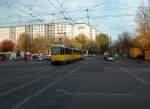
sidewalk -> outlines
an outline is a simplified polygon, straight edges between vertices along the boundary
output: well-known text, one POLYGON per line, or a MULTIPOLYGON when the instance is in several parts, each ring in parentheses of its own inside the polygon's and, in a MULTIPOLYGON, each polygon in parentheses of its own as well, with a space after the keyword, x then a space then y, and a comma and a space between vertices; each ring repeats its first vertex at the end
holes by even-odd
POLYGON ((124 64, 122 63, 127 64, 131 64, 143 66, 150 66, 150 61, 137 62, 137 59, 123 58, 121 58, 121 63, 124 64))

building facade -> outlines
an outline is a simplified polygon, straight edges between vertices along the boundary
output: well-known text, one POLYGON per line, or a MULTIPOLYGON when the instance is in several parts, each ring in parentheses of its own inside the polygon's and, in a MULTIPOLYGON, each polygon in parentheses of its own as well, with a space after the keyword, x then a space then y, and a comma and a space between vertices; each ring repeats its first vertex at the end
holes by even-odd
POLYGON ((96 29, 93 28, 85 23, 77 23, 73 25, 70 24, 66 22, 59 22, 57 23, 42 24, 26 25, 16 26, 4 27, 0 27, 0 42, 4 41, 5 40, 10 40, 15 43, 17 43, 18 37, 19 39, 20 34, 25 33, 31 37, 36 38, 48 37, 61 38, 63 36, 67 36, 71 38, 72 38, 82 33, 83 34, 84 34, 91 39, 95 39, 97 33, 96 29))
POLYGON ((0 28, 0 42, 2 42, 2 41, 10 39, 10 34, 9 27, 4 27, 0 28))
POLYGON ((80 34, 84 34, 86 36, 90 39, 95 40, 95 39, 97 35, 97 30, 91 26, 85 23, 75 23, 74 26, 74 36, 76 36, 80 34))

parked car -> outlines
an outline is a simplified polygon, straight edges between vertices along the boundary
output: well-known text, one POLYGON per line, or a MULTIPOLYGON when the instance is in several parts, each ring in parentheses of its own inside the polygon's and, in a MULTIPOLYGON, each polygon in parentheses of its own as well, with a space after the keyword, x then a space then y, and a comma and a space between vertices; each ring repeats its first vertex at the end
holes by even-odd
POLYGON ((107 56, 110 54, 108 52, 104 52, 104 59, 106 59, 106 55, 107 56))
POLYGON ((94 54, 88 54, 88 57, 92 57, 96 55, 94 54))
POLYGON ((31 60, 33 58, 31 53, 29 52, 24 53, 26 52, 22 52, 21 57, 25 60, 31 60))
POLYGON ((49 55, 39 55, 37 58, 38 61, 50 60, 51 56, 49 55))
POLYGON ((105 58, 106 61, 114 61, 114 59, 112 55, 107 55, 105 58))
POLYGON ((5 55, 4 53, 0 53, 0 61, 4 61, 6 56, 5 55))
POLYGON ((4 53, 0 53, 0 61, 9 60, 16 60, 16 53, 12 52, 2 52, 4 53))

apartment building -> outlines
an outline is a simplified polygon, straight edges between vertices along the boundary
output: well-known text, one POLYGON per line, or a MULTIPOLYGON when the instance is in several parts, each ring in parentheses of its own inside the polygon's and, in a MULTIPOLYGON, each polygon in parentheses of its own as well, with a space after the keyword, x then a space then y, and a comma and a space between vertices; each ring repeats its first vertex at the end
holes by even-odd
POLYGON ((25 26, 16 26, 15 31, 14 43, 15 42, 16 42, 21 34, 25 33, 25 26))
POLYGON ((50 26, 50 30, 49 33, 53 36, 57 38, 64 36, 73 37, 73 25, 70 24, 66 22, 57 22, 59 23, 50 24, 49 28, 50 26))
POLYGON ((97 30, 91 26, 85 23, 75 23, 74 26, 74 36, 76 36, 80 34, 84 34, 86 36, 90 39, 96 40, 95 39, 97 35, 97 30))
POLYGON ((47 37, 51 37, 60 38, 64 36, 68 36, 68 37, 72 38, 78 35, 79 34, 83 33, 84 34, 88 37, 92 39, 96 39, 95 38, 97 34, 97 33, 96 29, 93 28, 85 23, 77 23, 73 25, 72 25, 66 22, 56 22, 58 23, 41 24, 26 25, 16 26, 4 27, 0 27, 0 42, 1 42, 7 39, 7 40, 11 40, 15 43, 16 43, 20 35, 20 34, 25 33, 29 35, 29 36, 34 38, 47 37))
POLYGON ((4 27, 0 28, 0 42, 4 41, 5 40, 9 40, 10 39, 9 36, 10 36, 9 27, 4 27))

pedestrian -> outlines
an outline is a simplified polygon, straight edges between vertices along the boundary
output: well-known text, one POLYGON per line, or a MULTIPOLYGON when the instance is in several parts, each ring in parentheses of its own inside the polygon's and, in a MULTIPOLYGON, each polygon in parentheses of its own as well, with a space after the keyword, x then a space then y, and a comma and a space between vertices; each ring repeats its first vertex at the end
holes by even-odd
POLYGON ((119 63, 120 61, 120 57, 119 53, 116 52, 114 55, 114 57, 115 61, 119 63))
POLYGON ((144 62, 144 55, 138 55, 137 58, 137 63, 141 63, 144 62))
POLYGON ((21 55, 19 50, 16 54, 17 58, 17 60, 20 60, 21 59, 21 55))

